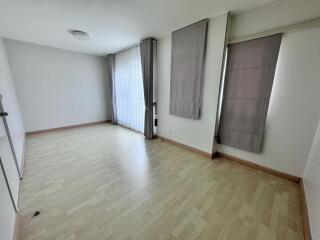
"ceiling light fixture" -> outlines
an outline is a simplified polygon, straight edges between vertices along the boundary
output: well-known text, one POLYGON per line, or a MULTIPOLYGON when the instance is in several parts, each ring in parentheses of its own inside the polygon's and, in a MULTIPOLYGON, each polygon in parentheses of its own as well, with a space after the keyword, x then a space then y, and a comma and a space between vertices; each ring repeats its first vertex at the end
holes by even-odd
POLYGON ((73 36, 75 39, 80 40, 86 40, 86 41, 90 40, 90 36, 89 33, 83 31, 75 30, 71 30, 70 32, 73 36))

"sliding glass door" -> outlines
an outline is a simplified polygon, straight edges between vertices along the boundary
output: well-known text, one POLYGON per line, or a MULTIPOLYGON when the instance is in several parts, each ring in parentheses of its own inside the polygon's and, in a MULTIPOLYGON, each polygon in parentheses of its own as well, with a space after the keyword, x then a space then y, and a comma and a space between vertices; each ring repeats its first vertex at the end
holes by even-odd
POLYGON ((115 74, 114 85, 117 121, 121 125, 135 130, 140 132, 144 132, 144 118, 145 110, 144 97, 143 84, 141 62, 140 52, 140 48, 141 47, 137 46, 124 51, 119 53, 115 55, 115 74))

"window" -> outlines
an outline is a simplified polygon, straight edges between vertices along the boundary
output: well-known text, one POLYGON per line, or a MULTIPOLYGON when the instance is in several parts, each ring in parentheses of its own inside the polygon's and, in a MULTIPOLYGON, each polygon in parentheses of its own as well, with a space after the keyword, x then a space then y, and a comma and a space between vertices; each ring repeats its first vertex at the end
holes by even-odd
POLYGON ((135 130, 140 132, 144 132, 144 118, 145 110, 144 97, 143 84, 141 64, 140 47, 138 46, 124 51, 119 53, 115 55, 115 76, 114 83, 115 97, 115 101, 117 120, 118 124, 135 130))
POLYGON ((271 92, 282 35, 282 34, 271 36, 248 41, 229 45, 228 52, 227 66, 226 68, 219 127, 218 134, 218 138, 222 144, 257 153, 261 152, 268 108, 271 92))

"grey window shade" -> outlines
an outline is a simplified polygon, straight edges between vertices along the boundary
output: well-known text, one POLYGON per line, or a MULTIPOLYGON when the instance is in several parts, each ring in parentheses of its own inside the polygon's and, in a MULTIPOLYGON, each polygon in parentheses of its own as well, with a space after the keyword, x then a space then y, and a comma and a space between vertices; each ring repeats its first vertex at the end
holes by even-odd
POLYGON ((228 57, 225 77, 225 82, 220 119, 218 138, 221 143, 227 145, 252 152, 258 153, 262 151, 262 147, 266 120, 268 108, 273 82, 280 45, 281 44, 282 34, 279 34, 267 37, 230 45, 228 51, 228 57))
POLYGON ((176 31, 172 33, 171 64, 170 98, 170 114, 177 116, 194 119, 199 119, 201 110, 202 100, 203 76, 205 57, 207 30, 208 20, 206 19, 176 31))

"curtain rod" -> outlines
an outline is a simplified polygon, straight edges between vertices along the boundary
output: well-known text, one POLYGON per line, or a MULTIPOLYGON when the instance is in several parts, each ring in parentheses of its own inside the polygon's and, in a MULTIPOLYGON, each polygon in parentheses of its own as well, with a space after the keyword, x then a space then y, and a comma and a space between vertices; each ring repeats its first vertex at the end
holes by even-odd
POLYGON ((196 22, 194 22, 190 24, 180 28, 173 31, 171 32, 175 32, 180 30, 191 26, 201 22, 209 22, 209 18, 205 18, 196 22))
POLYGON ((319 27, 320 25, 320 18, 316 18, 312 19, 289 25, 271 29, 266 31, 258 32, 260 33, 251 34, 241 37, 228 40, 228 44, 231 44, 238 43, 259 38, 265 37, 281 33, 286 33, 293 32, 310 28, 319 27))
POLYGON ((113 53, 111 54, 115 55, 130 49, 135 47, 139 45, 141 43, 139 42, 134 44, 133 44, 125 48, 120 50, 113 53))
MULTIPOLYGON (((114 55, 115 55, 130 49, 135 47, 139 45, 140 45, 141 41, 137 42, 139 43, 135 43, 131 45, 130 45, 127 47, 123 49, 117 51, 111 54, 114 55)), ((156 41, 155 39, 151 37, 152 41, 156 41)), ((148 38, 143 39, 142 41, 146 39, 150 39, 148 38)))

